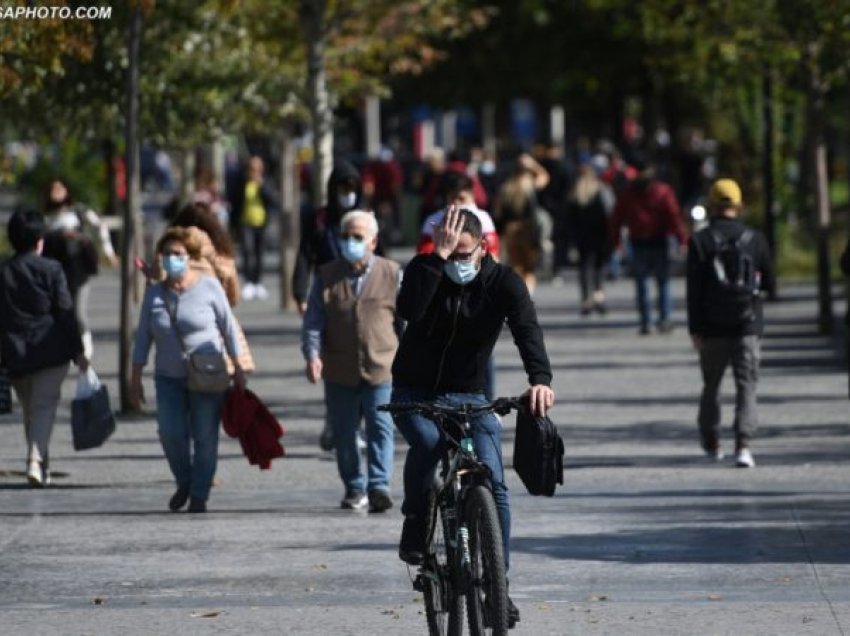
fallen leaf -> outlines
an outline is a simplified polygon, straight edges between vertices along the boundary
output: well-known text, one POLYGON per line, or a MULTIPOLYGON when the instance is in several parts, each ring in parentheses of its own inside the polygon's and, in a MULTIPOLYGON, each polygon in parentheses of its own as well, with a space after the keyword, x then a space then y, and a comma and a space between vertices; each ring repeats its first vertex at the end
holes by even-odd
POLYGON ((719 601, 724 600, 724 596, 721 594, 711 594, 708 596, 708 600, 713 601, 719 601))
POLYGON ((305 591, 310 592, 314 592, 316 588, 311 586, 309 586, 305 588, 305 591))
POLYGON ((610 598, 606 595, 591 595, 588 600, 592 602, 606 601, 610 598))
POLYGON ((318 565, 314 565, 312 569, 315 571, 326 571, 328 568, 326 564, 316 564, 318 565))
POLYGON ((104 604, 105 600, 105 599, 99 597, 95 597, 93 600, 93 604, 96 605, 100 605, 104 604))
POLYGON ((542 603, 538 604, 537 609, 543 611, 550 611, 552 608, 551 604, 547 603, 542 603))
POLYGON ((213 618, 217 617, 223 613, 222 611, 210 611, 206 612, 192 612, 190 616, 194 618, 213 618))

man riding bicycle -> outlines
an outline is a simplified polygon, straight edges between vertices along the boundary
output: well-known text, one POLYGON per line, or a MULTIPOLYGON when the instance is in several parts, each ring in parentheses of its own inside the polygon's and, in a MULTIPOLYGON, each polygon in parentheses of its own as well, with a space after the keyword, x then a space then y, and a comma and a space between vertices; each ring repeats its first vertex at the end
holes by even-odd
MULTIPOLYGON (((497 263, 487 254, 480 221, 471 211, 452 207, 434 233, 435 253, 417 256, 406 266, 396 310, 407 323, 393 366, 393 402, 435 401, 448 406, 460 404, 485 404, 484 389, 487 363, 506 320, 523 362, 530 386, 528 393, 532 412, 543 415, 554 402, 554 393, 550 387, 552 374, 535 308, 524 282, 508 267, 497 263)), ((428 494, 445 441, 434 423, 417 413, 395 416, 395 423, 410 446, 404 469, 404 501, 401 509, 405 517, 399 549, 399 557, 408 564, 419 565, 423 562, 426 538, 428 494)), ((504 544, 505 570, 509 564, 510 513, 501 452, 501 421, 490 411, 472 420, 474 446, 479 459, 489 468, 504 544)), ((512 624, 519 620, 518 609, 510 602, 512 624)))

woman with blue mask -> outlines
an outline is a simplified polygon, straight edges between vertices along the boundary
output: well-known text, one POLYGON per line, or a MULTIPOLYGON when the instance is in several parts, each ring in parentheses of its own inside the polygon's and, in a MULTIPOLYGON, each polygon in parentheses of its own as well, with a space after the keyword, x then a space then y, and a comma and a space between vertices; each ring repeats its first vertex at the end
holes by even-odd
POLYGON ((344 487, 341 508, 355 510, 368 507, 371 512, 379 513, 393 507, 390 491, 394 448, 393 425, 390 417, 376 408, 390 399, 390 368, 398 343, 398 322, 395 310, 399 273, 397 264, 374 254, 379 229, 373 213, 356 210, 345 214, 340 223, 338 245, 340 256, 319 268, 311 289, 302 329, 302 348, 306 364, 306 376, 311 383, 324 382, 327 424, 333 436, 339 475, 344 487), (362 466, 357 438, 362 418, 365 422, 367 467, 362 466))
POLYGON ((189 501, 189 512, 204 512, 217 462, 219 422, 225 391, 212 393, 190 390, 187 383, 187 356, 194 354, 227 352, 234 366, 233 382, 240 390, 245 388, 245 376, 238 359, 240 348, 236 323, 222 285, 216 277, 203 275, 190 266, 190 259, 197 260, 201 257, 201 241, 189 228, 173 227, 167 230, 156 246, 165 278, 147 289, 141 309, 134 343, 130 401, 132 407, 138 411, 145 400, 141 375, 152 345, 156 347, 155 370, 158 434, 177 487, 168 504, 171 511, 177 512, 189 501))

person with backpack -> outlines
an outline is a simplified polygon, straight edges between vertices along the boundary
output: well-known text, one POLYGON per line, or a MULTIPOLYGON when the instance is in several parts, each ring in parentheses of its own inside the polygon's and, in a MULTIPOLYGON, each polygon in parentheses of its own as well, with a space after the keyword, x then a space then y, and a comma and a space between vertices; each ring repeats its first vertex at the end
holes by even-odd
POLYGON ((756 466, 750 445, 757 424, 756 393, 760 355, 760 340, 763 330, 761 294, 774 292, 775 278, 768 244, 763 234, 740 221, 738 217, 742 209, 742 195, 739 185, 731 179, 720 179, 713 184, 709 192, 710 224, 690 239, 686 269, 688 324, 694 347, 698 352, 704 386, 699 406, 698 421, 702 449, 711 460, 720 461, 724 458, 720 443, 720 416, 719 389, 726 368, 731 365, 735 379, 736 397, 735 417, 733 426, 736 440, 735 461, 737 466, 747 468, 756 466))

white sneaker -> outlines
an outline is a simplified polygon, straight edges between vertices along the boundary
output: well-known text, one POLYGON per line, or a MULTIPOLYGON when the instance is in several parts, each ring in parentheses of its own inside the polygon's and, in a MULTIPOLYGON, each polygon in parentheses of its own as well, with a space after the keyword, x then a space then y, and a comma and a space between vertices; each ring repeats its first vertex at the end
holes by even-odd
POLYGON ((242 291, 242 299, 246 301, 250 301, 254 299, 256 295, 256 286, 252 283, 248 282, 243 286, 242 291))
POLYGON ((267 289, 261 284, 255 285, 255 290, 256 298, 262 301, 268 299, 269 293, 267 289))
POLYGON ((28 462, 27 479, 30 486, 34 488, 39 488, 44 486, 44 476, 41 462, 35 461, 28 462))
POLYGON ((748 448, 744 447, 736 452, 736 466, 744 468, 751 468, 755 466, 755 462, 753 456, 751 452, 748 448))

